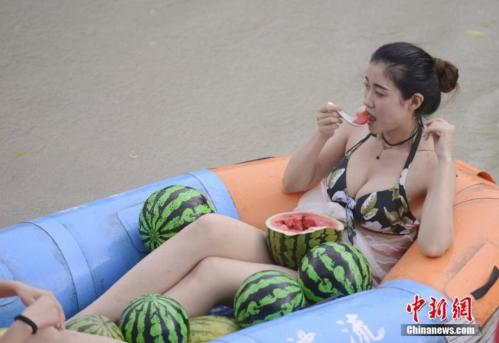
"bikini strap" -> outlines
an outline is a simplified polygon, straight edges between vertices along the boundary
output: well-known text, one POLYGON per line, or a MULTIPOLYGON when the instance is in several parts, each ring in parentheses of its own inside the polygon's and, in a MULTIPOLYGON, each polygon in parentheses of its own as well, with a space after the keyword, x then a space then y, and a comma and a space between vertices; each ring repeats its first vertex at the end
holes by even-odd
POLYGON ((409 168, 416 154, 422 136, 423 130, 423 126, 424 126, 422 121, 421 118, 418 121, 418 131, 416 135, 416 137, 413 144, 412 144, 410 152, 406 161, 403 168, 401 177, 400 178, 400 183, 403 187, 405 185, 406 175, 409 168))
POLYGON ((348 159, 355 150, 366 141, 369 137, 374 136, 373 134, 369 133, 369 134, 359 141, 353 146, 345 152, 345 157, 348 159))

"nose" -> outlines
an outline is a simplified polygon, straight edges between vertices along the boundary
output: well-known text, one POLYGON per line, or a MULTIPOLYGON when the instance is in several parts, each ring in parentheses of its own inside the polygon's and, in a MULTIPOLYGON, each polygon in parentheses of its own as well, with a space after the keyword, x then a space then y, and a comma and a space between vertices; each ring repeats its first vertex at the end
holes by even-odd
POLYGON ((367 90, 364 92, 364 96, 363 103, 366 107, 367 109, 371 109, 374 107, 374 103, 372 99, 372 92, 371 90, 367 90))

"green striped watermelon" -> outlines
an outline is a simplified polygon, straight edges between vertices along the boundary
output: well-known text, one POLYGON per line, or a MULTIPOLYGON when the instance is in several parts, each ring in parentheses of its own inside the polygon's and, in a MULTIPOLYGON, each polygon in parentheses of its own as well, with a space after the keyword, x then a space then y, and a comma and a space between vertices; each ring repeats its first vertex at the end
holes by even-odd
POLYGON ((193 317, 189 319, 190 330, 189 343, 203 343, 221 337, 238 330, 239 328, 234 319, 223 316, 206 315, 204 316, 193 317))
POLYGON ((315 303, 328 298, 333 299, 370 289, 372 285, 372 275, 370 266, 366 258, 357 248, 350 244, 334 242, 327 242, 311 249, 305 256, 302 261, 299 271, 299 278, 302 285, 306 299, 311 303, 315 303))
POLYGON ((65 325, 66 329, 84 333, 108 337, 118 340, 125 341, 120 329, 114 322, 102 315, 84 315, 70 319, 65 325))
POLYGON ((246 327, 280 317, 299 309, 305 306, 305 300, 302 288, 297 280, 285 273, 280 271, 269 270, 255 273, 246 279, 241 285, 237 291, 234 300, 234 312, 236 321, 240 327, 246 327))
POLYGON ((152 251, 202 215, 214 212, 214 207, 205 195, 193 188, 181 185, 172 185, 157 191, 150 195, 145 202, 139 217, 139 233, 142 240, 148 251, 152 251))
POLYGON ((125 338, 128 343, 165 343, 188 342, 189 330, 189 323, 188 316, 186 312, 179 303, 172 299, 159 294, 146 294, 131 301, 125 308, 120 318, 120 328, 125 338))
POLYGON ((287 212, 277 214, 271 217, 266 220, 267 234, 267 245, 274 262, 279 265, 294 269, 298 268, 301 260, 308 250, 322 243, 330 241, 337 241, 340 232, 344 228, 343 224, 339 221, 330 217, 308 212, 287 212))

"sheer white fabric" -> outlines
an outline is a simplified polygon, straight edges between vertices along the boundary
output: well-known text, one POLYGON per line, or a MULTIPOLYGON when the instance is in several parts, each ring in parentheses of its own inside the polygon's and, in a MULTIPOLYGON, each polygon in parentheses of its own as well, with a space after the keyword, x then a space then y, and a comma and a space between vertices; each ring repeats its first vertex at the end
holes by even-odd
MULTIPOLYGON (((376 233, 360 228, 356 228, 356 234, 354 240, 354 244, 365 256, 370 263, 373 275, 373 286, 379 285, 384 277, 388 272, 397 262, 414 241, 417 234, 416 229, 412 234, 406 235, 395 235, 376 233)), ((346 219, 345 208, 339 204, 331 201, 327 195, 325 179, 320 184, 307 192, 301 197, 294 211, 309 211, 333 217, 341 221, 346 219)), ((345 229, 340 240, 349 244, 345 229)))

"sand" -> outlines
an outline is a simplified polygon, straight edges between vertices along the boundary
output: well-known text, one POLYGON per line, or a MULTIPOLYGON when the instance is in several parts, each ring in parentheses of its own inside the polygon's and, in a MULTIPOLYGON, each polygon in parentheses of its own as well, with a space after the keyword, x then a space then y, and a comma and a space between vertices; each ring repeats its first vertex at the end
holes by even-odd
POLYGON ((495 1, 280 1, 86 1, 76 0, 69 2, 46 0, 1 2, 0 10, 0 227, 54 212, 193 170, 224 165, 266 156, 289 154, 302 144, 314 128, 314 112, 328 101, 335 101, 351 112, 362 102, 362 80, 371 53, 381 44, 403 40, 418 44, 433 54, 454 62, 460 69, 460 92, 442 106, 438 114, 456 125, 455 158, 465 160, 499 177, 499 85, 497 57, 499 53, 499 2, 495 1))

